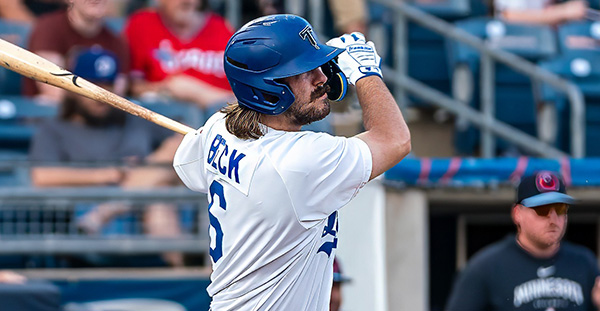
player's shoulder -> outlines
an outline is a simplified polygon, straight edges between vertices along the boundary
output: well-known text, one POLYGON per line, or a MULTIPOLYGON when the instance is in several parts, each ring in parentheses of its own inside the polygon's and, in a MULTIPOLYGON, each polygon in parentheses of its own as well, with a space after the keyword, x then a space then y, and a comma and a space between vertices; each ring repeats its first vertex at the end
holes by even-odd
POLYGON ((263 140, 262 146, 270 156, 271 160, 281 167, 287 170, 310 171, 314 168, 325 166, 332 162, 339 161, 347 152, 351 152, 352 139, 332 135, 325 133, 320 133, 308 131, 293 132, 274 131, 271 128, 263 140))
POLYGON ((344 143, 348 138, 335 136, 325 133, 308 131, 290 132, 280 131, 269 129, 265 138, 267 141, 272 140, 276 141, 276 147, 286 149, 290 149, 301 153, 304 152, 315 152, 333 150, 344 143))

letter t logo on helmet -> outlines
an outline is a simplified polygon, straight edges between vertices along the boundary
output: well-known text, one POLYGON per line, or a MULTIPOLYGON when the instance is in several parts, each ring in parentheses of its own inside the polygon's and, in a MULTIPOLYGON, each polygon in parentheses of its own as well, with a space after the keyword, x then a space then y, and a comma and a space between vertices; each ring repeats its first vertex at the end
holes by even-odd
MULTIPOLYGON (((332 60, 345 50, 321 44, 315 35, 310 24, 304 19, 296 15, 280 14, 262 17, 249 22, 237 31, 230 39, 224 52, 224 67, 227 78, 240 105, 264 114, 277 115, 288 109, 295 99, 294 95, 287 85, 276 80, 307 72, 327 64, 338 67, 332 60)), ((345 82, 345 78, 341 79, 335 75, 339 81, 345 82)))
POLYGON ((310 26, 307 25, 299 34, 302 39, 304 40, 308 40, 312 46, 316 49, 320 49, 316 39, 310 26))

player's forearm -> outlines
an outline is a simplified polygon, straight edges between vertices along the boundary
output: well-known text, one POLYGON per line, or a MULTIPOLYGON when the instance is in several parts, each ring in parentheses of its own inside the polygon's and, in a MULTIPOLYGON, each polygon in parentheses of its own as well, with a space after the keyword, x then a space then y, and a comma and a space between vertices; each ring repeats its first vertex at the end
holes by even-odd
POLYGON ((375 177, 396 164, 410 152, 411 148, 411 141, 409 129, 396 102, 381 78, 377 76, 368 76, 357 81, 357 95, 363 111, 363 123, 366 131, 356 136, 367 142, 374 156, 373 170, 372 177, 375 177))
POLYGON ((119 183, 123 176, 123 173, 119 169, 111 167, 105 168, 77 168, 55 167, 36 167, 31 170, 31 179, 34 186, 41 187, 74 186, 95 186, 116 184, 119 183))

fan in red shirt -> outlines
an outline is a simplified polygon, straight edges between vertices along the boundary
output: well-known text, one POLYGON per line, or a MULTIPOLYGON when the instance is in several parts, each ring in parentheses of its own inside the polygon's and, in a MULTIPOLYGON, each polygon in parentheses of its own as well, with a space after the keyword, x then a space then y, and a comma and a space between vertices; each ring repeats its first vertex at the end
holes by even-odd
POLYGON ((230 26, 225 19, 213 13, 198 10, 201 0, 158 0, 156 8, 144 9, 133 14, 129 19, 125 28, 125 35, 128 41, 131 57, 132 94, 136 96, 155 95, 167 95, 177 100, 192 102, 203 108, 221 106, 234 97, 224 73, 223 64, 223 57, 225 46, 233 33, 230 26))

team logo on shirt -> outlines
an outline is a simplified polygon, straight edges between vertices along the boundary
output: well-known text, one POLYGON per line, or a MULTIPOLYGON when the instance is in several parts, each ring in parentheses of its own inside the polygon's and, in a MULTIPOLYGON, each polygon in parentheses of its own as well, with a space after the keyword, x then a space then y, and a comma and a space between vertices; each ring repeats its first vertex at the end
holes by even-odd
POLYGON ((160 42, 159 47, 153 51, 153 57, 158 60, 163 71, 169 74, 179 73, 191 69, 207 75, 213 75, 217 77, 223 77, 225 76, 223 63, 224 51, 207 51, 197 48, 184 49, 180 50, 175 50, 169 40, 165 39, 160 42))
POLYGON ((551 277, 556 271, 555 266, 543 267, 537 269, 538 278, 526 282, 519 285, 514 288, 514 292, 513 305, 517 308, 530 302, 535 309, 550 310, 554 310, 557 308, 566 308, 573 304, 579 306, 584 303, 584 297, 582 288, 580 284, 572 280, 558 277, 551 277))

